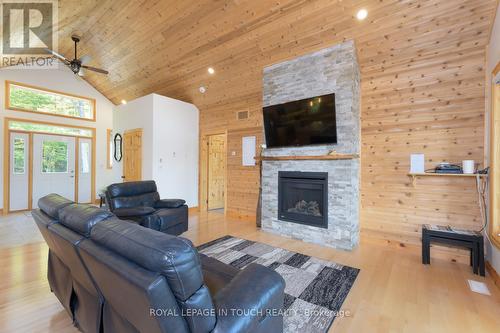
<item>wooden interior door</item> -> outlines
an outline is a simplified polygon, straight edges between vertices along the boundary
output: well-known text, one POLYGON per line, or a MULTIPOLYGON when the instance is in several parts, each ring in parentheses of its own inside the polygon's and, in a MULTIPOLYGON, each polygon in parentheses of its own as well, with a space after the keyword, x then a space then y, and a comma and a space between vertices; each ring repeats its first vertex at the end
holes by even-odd
POLYGON ((124 159, 123 168, 123 180, 127 182, 132 181, 138 181, 142 180, 142 129, 138 129, 134 130, 126 131, 123 136, 123 161, 124 159))
POLYGON ((213 135, 209 137, 208 144, 208 209, 219 209, 224 208, 225 198, 225 178, 226 172, 225 168, 226 152, 226 136, 222 134, 220 135, 213 135))

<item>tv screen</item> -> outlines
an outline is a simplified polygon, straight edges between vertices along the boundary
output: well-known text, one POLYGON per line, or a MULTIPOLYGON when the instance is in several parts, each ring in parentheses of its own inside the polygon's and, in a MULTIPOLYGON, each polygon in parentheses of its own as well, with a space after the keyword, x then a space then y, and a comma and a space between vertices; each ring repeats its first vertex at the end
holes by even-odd
POLYGON ((330 94, 281 104, 264 107, 263 112, 265 134, 267 147, 269 148, 312 145, 337 143, 336 123, 335 94, 330 94))

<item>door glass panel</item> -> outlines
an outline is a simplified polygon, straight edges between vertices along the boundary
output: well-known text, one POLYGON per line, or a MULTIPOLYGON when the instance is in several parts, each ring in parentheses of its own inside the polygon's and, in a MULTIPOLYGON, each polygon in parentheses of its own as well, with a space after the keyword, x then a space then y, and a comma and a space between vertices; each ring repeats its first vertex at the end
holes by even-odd
POLYGON ((85 174, 90 172, 90 144, 87 142, 82 142, 81 145, 81 154, 80 152, 81 158, 80 162, 81 168, 81 174, 85 174))
POLYGON ((14 141, 14 148, 13 169, 13 173, 16 174, 24 174, 25 172, 25 142, 24 138, 15 138, 14 141))
POLYGON ((68 145, 66 142, 56 141, 43 141, 42 156, 42 173, 68 173, 68 145))

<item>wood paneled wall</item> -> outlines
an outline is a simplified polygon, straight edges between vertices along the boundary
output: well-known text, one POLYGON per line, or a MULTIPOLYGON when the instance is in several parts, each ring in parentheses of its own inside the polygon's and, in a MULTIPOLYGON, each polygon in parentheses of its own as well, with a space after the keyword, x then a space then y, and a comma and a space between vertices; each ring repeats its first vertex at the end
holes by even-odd
MULTIPOLYGON (((485 1, 474 10, 472 1, 459 1, 460 5, 434 1, 423 1, 413 5, 406 2, 381 9, 392 11, 385 19, 376 20, 376 27, 363 34, 353 31, 347 32, 346 37, 354 37, 357 45, 362 77, 362 155, 361 214, 362 232, 376 237, 412 243, 419 242, 421 223, 449 224, 459 227, 479 229, 481 224, 474 179, 430 177, 418 180, 414 187, 408 175, 410 153, 425 153, 426 167, 430 168, 440 161, 460 162, 464 159, 474 159, 482 164, 484 136, 484 77, 485 46, 493 2, 485 1), (382 25, 391 27, 390 31, 381 34, 382 25)), ((229 79, 217 89, 223 103, 209 103, 201 107, 201 131, 220 129, 228 130, 229 151, 240 153, 243 128, 261 126, 261 100, 262 68, 270 64, 331 45, 340 40, 333 38, 333 42, 321 30, 321 20, 315 24, 305 19, 299 23, 304 30, 294 27, 296 42, 279 47, 279 41, 273 48, 272 60, 263 55, 254 61, 260 65, 254 67, 245 61, 228 69, 238 80, 229 79), (250 120, 238 121, 235 113, 242 110, 250 111, 250 120)), ((254 215, 258 191, 258 169, 246 170, 241 165, 241 156, 228 156, 228 213, 243 216, 254 215)), ((262 134, 261 130, 251 129, 248 133, 262 134)), ((286 26, 284 18, 281 26, 286 26)), ((273 33, 279 35, 279 29, 273 33)))
POLYGON ((241 168, 240 146, 242 133, 252 133, 262 137, 262 71, 264 67, 352 39, 356 42, 362 78, 362 176, 361 196, 363 232, 386 238, 414 241, 418 239, 420 224, 429 222, 477 228, 480 224, 473 179, 440 178, 420 179, 413 188, 407 175, 410 152, 425 153, 428 168, 440 161, 483 160, 485 50, 497 0, 251 0, 216 1, 212 0, 144 1, 123 0, 119 5, 112 0, 81 2, 69 0, 59 4, 61 53, 72 55, 72 46, 68 35, 73 30, 83 31, 81 54, 90 53, 94 59, 92 64, 112 71, 108 77, 89 73, 86 79, 117 104, 122 99, 129 100, 153 92, 192 102, 200 108, 200 134, 228 131, 228 212, 243 216, 255 214, 258 189, 258 168, 241 168), (360 8, 368 9, 368 18, 360 23, 354 16, 360 8), (237 111, 249 111, 249 119, 237 121, 237 111), (216 69, 215 75, 210 76, 206 70, 210 65, 216 69), (208 90, 200 95, 198 88, 203 85, 208 90))

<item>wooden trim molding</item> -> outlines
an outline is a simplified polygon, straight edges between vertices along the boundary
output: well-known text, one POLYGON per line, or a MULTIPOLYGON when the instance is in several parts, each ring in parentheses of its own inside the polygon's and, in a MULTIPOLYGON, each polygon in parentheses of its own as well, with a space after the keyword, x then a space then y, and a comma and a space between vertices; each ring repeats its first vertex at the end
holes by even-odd
MULTIPOLYGON (((490 131, 489 153, 490 159, 489 192, 490 200, 491 204, 489 208, 490 223, 489 224, 489 231, 490 239, 494 246, 500 249, 500 238, 499 234, 500 230, 500 203, 498 202, 500 194, 500 189, 498 188, 500 185, 500 175, 497 174, 500 161, 500 150, 497 143, 499 139, 500 133, 500 85, 493 83, 491 93, 490 131)), ((500 62, 499 62, 492 74, 495 75, 500 71, 500 62)))
POLYGON ((500 289, 500 277, 499 275, 489 261, 486 261, 486 269, 488 273, 492 279, 495 285, 500 289))
POLYGON ((270 161, 289 160, 337 160, 354 159, 359 158, 359 154, 332 154, 330 155, 308 156, 263 156, 255 157, 256 160, 270 161))
MULTIPOLYGON (((49 133, 33 131, 29 131, 9 130, 9 121, 19 121, 44 124, 49 125, 76 128, 90 130, 92 134, 92 137, 81 137, 91 140, 92 151, 91 156, 91 195, 95 200, 96 192, 96 130, 95 128, 72 125, 68 125, 41 121, 36 121, 28 119, 10 118, 6 117, 4 120, 4 155, 8 158, 4 158, 3 171, 4 180, 3 191, 3 206, 2 215, 6 215, 10 212, 8 208, 10 205, 9 199, 10 191, 10 132, 22 133, 26 133, 30 134, 30 141, 29 172, 28 207, 32 209, 32 193, 33 181, 32 177, 33 169, 33 134, 37 134, 61 136, 75 137, 75 174, 78 170, 78 160, 79 156, 77 154, 79 148, 78 144, 80 136, 72 135, 65 135, 54 133, 49 133)), ((77 188, 78 184, 75 179, 75 199, 77 199, 77 188)))
POLYGON ((24 112, 53 116, 73 119, 96 122, 96 100, 93 98, 78 95, 55 90, 45 88, 26 84, 7 80, 5 82, 5 109, 8 110, 24 112), (49 93, 61 95, 75 98, 87 100, 91 103, 92 109, 92 118, 87 118, 71 116, 45 112, 43 112, 16 107, 11 106, 10 101, 10 85, 14 85, 27 88, 49 93))
POLYGON ((106 168, 108 169, 112 169, 111 149, 112 133, 112 129, 107 129, 106 142, 106 151, 107 155, 106 160, 106 168))
POLYGON ((499 61, 493 70, 492 74, 494 75, 492 76, 496 76, 500 71, 500 61, 499 61))

